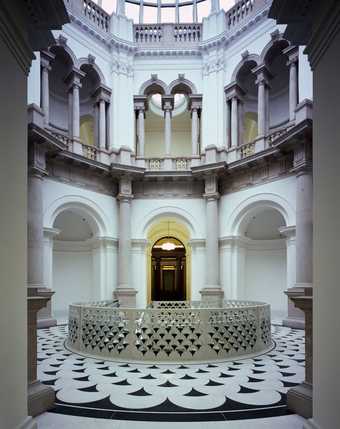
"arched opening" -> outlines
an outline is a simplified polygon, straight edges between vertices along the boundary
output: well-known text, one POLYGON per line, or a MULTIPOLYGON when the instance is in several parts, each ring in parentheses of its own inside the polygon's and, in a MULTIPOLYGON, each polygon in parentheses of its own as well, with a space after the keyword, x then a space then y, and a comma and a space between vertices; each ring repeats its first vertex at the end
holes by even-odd
POLYGON ((67 317, 68 307, 70 303, 100 299, 100 287, 97 287, 99 280, 97 276, 98 260, 94 251, 94 238, 97 232, 95 222, 87 212, 73 208, 68 208, 58 214, 52 227, 59 231, 54 239, 53 246, 52 281, 55 294, 52 301, 53 312, 56 318, 62 320, 67 317))
POLYGON ((236 79, 238 84, 244 92, 241 114, 241 128, 243 131, 243 141, 240 143, 248 143, 254 141, 258 135, 258 91, 256 83, 256 75, 252 71, 258 64, 254 61, 246 61, 238 72, 236 79))
POLYGON ((149 303, 154 300, 191 300, 191 258, 190 233, 186 225, 176 218, 171 216, 167 217, 164 216, 151 224, 148 230, 147 236, 149 244, 147 251, 147 270, 148 274, 147 297, 147 302, 149 303))
POLYGON ((284 292, 287 287, 287 259, 286 240, 280 235, 280 228, 286 226, 285 220, 282 214, 275 208, 264 206, 260 206, 249 211, 244 218, 240 226, 240 233, 245 238, 244 243, 245 250, 244 261, 244 289, 243 294, 244 299, 251 300, 265 301, 271 305, 272 313, 274 317, 281 318, 285 315, 287 306, 284 292))
POLYGON ((98 118, 99 114, 98 110, 98 106, 93 96, 100 83, 100 78, 96 70, 90 64, 83 64, 80 69, 86 74, 82 81, 82 85, 80 89, 80 136, 81 142, 87 145, 96 146, 98 145, 98 118))
POLYGON ((68 95, 69 89, 66 80, 72 69, 73 63, 69 54, 60 46, 53 46, 50 51, 56 56, 52 63, 52 68, 50 72, 49 82, 50 100, 50 125, 60 133, 67 135, 69 131, 69 106, 68 95))
POLYGON ((289 68, 287 65, 287 57, 283 54, 283 50, 288 47, 289 43, 285 40, 280 40, 271 47, 266 54, 264 62, 272 76, 270 81, 269 98, 269 128, 275 128, 289 121, 289 68))
MULTIPOLYGON (((162 94, 159 92, 148 94, 148 109, 145 115, 145 157, 151 158, 156 157, 165 157, 165 152, 164 129, 165 124, 164 117, 164 111, 162 108, 162 94)), ((176 93, 174 96, 174 106, 171 115, 171 131, 172 135, 171 148, 171 156, 176 157, 180 157, 191 156, 191 122, 190 113, 188 110, 189 103, 188 96, 182 93, 176 93)))
POLYGON ((151 258, 152 270, 151 300, 154 301, 174 301, 186 300, 186 252, 185 247, 181 241, 174 237, 164 237, 156 241, 152 248, 152 254, 151 258))

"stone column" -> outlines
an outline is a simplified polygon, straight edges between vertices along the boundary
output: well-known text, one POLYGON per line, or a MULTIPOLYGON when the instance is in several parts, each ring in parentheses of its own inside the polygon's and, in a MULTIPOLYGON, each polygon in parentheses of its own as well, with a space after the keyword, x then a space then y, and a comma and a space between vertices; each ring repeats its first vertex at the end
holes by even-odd
MULTIPOLYGON (((295 148, 294 155, 294 170, 296 173, 296 282, 295 286, 286 292, 287 295, 290 299, 304 294, 305 288, 312 287, 313 275, 313 222, 312 218, 313 206, 313 187, 311 163, 312 154, 311 153, 311 143, 306 141, 295 148)), ((288 314, 288 318, 283 321, 284 325, 297 328, 304 328, 304 316, 302 312, 298 315, 295 309, 295 314, 288 314)))
POLYGON ((125 8, 125 0, 117 0, 117 4, 116 11, 117 15, 125 16, 126 15, 125 8))
MULTIPOLYGON (((37 363, 36 359, 37 347, 36 331, 37 327, 37 315, 38 311, 45 307, 51 297, 52 293, 45 288, 43 267, 44 267, 43 207, 42 191, 43 181, 43 177, 47 174, 45 156, 46 150, 43 145, 36 143, 30 143, 28 154, 29 165, 28 188, 27 234, 28 242, 27 262, 28 328, 28 406, 29 414, 34 416, 46 410, 52 406, 54 401, 54 392, 51 387, 42 385, 36 378, 36 369, 37 363)), ((54 320, 53 323, 46 324, 43 326, 50 326, 57 323, 54 320)))
POLYGON ((72 113, 69 118, 72 118, 71 125, 71 136, 73 140, 73 151, 77 153, 82 154, 82 148, 80 144, 80 102, 79 93, 81 86, 81 79, 86 76, 81 70, 74 68, 72 70, 66 79, 71 96, 69 96, 69 109, 72 109, 72 113))
POLYGON ((190 101, 189 108, 191 111, 191 120, 192 118, 191 127, 192 150, 192 156, 196 156, 199 155, 199 117, 202 105, 202 98, 199 94, 199 96, 193 95, 194 96, 190 96, 190 101))
MULTIPOLYGON (((53 291, 53 255, 54 239, 60 232, 60 230, 53 228, 43 228, 44 240, 44 284, 48 291, 53 291)), ((46 306, 46 307, 39 311, 38 318, 39 316, 39 327, 43 327, 46 323, 46 322, 51 323, 50 320, 55 321, 56 319, 52 314, 51 301, 49 301, 46 306)))
POLYGON ((43 111, 45 116, 44 118, 45 126, 49 126, 49 73, 51 69, 51 63, 55 57, 55 55, 47 51, 43 51, 40 53, 41 67, 41 107, 43 111))
POLYGON ((115 298, 119 299, 121 306, 134 308, 136 305, 136 291, 131 286, 130 271, 131 273, 131 201, 133 197, 132 192, 132 180, 128 177, 121 177, 119 185, 119 193, 117 197, 119 201, 119 236, 118 259, 118 282, 116 291, 114 293, 115 298))
POLYGON ((231 139, 230 143, 230 147, 234 149, 236 147, 243 142, 240 141, 240 136, 243 135, 243 130, 239 129, 242 125, 242 121, 240 117, 240 110, 243 99, 244 92, 237 83, 232 83, 225 88, 226 98, 227 102, 231 103, 230 130, 231 128, 230 135, 231 139))
POLYGON ((144 157, 145 143, 145 112, 147 108, 147 96, 134 96, 134 108, 136 112, 137 118, 137 143, 136 148, 137 156, 144 157))
POLYGON ((107 118, 106 112, 107 106, 110 102, 111 94, 111 90, 105 86, 101 84, 96 90, 93 95, 95 103, 98 107, 98 142, 96 142, 97 146, 102 149, 106 150, 108 145, 106 140, 107 136, 107 122, 106 118, 107 118))
POLYGON ((269 87, 269 81, 272 77, 265 65, 262 64, 251 71, 256 75, 256 83, 258 87, 258 137, 262 138, 268 134, 269 128, 269 87))
POLYGON ((288 57, 287 65, 289 68, 289 111, 290 121, 294 121, 296 115, 295 110, 298 104, 298 60, 299 52, 298 47, 294 46, 290 46, 283 51, 288 57))
POLYGON ((230 100, 226 100, 226 147, 228 150, 231 146, 231 104, 230 100))
POLYGON ((210 12, 211 14, 216 13, 220 10, 220 1, 218 0, 211 0, 211 12, 210 12))
POLYGON ((200 292, 202 301, 211 302, 218 307, 222 306, 223 300, 223 291, 220 286, 219 275, 219 227, 218 198, 219 200, 218 185, 218 181, 216 175, 211 174, 205 178, 205 192, 204 197, 206 200, 206 285, 200 292))
POLYGON ((164 116, 165 124, 164 128, 165 150, 165 157, 170 158, 171 154, 171 122, 172 112, 174 105, 174 96, 163 96, 162 99, 162 108, 164 112, 164 116))

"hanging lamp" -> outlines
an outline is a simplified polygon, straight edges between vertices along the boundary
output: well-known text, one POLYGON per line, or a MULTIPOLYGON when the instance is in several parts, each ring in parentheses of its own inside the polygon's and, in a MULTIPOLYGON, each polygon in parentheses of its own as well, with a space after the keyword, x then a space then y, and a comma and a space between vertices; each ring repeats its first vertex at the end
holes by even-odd
POLYGON ((162 250, 166 251, 170 251, 175 249, 176 247, 176 245, 170 241, 169 227, 169 223, 170 223, 168 220, 168 233, 167 238, 166 236, 167 241, 161 245, 162 250))

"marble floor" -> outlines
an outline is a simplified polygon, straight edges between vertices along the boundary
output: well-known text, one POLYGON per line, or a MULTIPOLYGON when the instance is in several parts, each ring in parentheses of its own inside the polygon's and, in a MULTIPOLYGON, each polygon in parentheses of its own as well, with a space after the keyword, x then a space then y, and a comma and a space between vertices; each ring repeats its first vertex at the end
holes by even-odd
POLYGON ((44 383, 53 387, 56 392, 55 408, 38 419, 40 428, 68 427, 99 428, 127 428, 151 428, 156 426, 181 428, 188 425, 194 428, 213 427, 245 428, 251 418, 251 427, 276 428, 301 428, 303 419, 289 414, 286 405, 286 391, 304 380, 304 331, 296 330, 280 326, 272 326, 274 348, 270 352, 256 357, 216 363, 194 364, 149 364, 117 362, 87 358, 73 353, 65 349, 64 343, 67 332, 67 325, 38 330, 38 376, 44 383))

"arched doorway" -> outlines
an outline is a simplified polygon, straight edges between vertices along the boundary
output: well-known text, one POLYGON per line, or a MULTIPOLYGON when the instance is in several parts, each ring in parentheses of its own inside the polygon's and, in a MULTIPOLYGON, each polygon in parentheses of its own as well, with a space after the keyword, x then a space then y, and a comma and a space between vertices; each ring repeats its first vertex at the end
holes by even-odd
POLYGON ((186 300, 186 251, 185 247, 181 241, 174 237, 164 237, 156 241, 152 248, 151 263, 152 280, 151 287, 151 297, 152 301, 172 301, 186 300))

